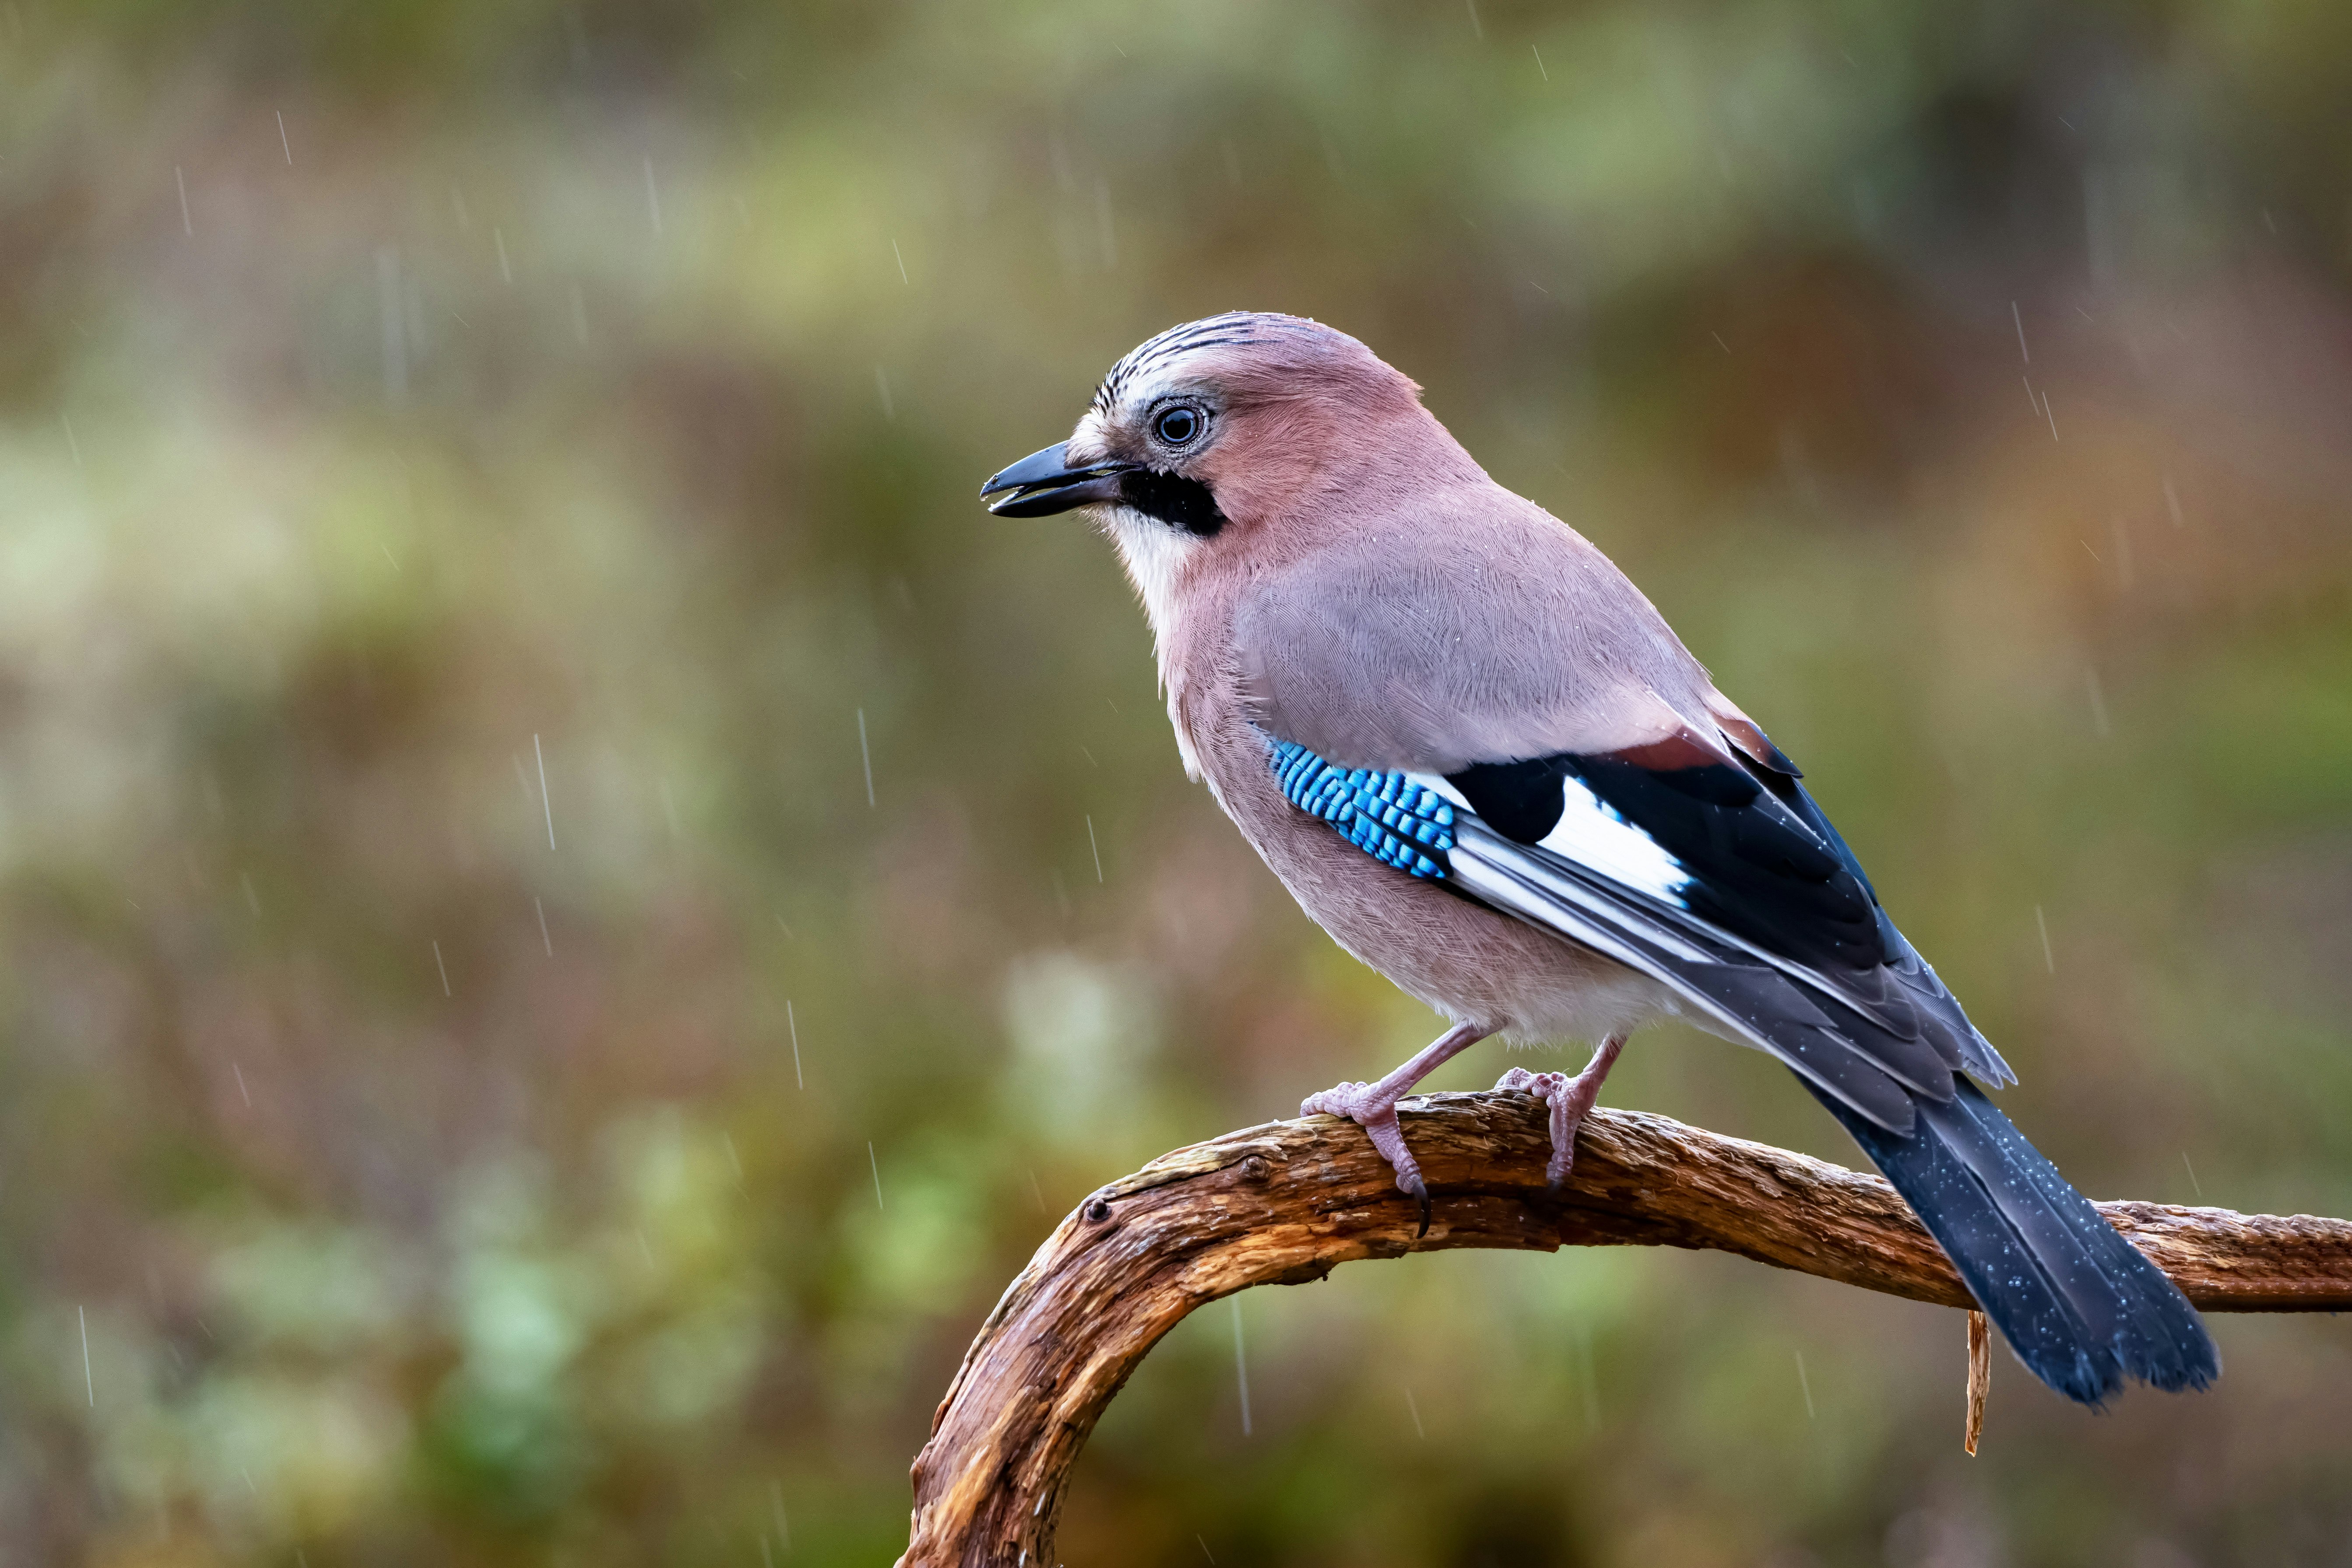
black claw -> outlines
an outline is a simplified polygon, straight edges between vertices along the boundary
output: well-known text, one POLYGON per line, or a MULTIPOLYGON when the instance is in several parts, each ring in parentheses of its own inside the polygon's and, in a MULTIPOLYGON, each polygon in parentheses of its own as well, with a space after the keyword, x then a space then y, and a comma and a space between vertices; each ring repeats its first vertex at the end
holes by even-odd
POLYGON ((1424 1185, 1417 1185, 1414 1194, 1417 1200, 1419 1211, 1419 1223, 1415 1239, 1424 1238, 1429 1231, 1432 1215, 1432 1202, 1424 1185))

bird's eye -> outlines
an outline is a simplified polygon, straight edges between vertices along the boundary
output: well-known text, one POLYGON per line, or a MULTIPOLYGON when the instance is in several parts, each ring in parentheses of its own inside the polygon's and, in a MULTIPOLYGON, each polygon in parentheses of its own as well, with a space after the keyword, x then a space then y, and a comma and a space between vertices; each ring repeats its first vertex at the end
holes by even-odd
POLYGON ((1188 444, 1197 437, 1203 424, 1200 416, 1192 408, 1180 405, 1166 410, 1158 416, 1154 427, 1158 438, 1166 445, 1179 447, 1188 444))

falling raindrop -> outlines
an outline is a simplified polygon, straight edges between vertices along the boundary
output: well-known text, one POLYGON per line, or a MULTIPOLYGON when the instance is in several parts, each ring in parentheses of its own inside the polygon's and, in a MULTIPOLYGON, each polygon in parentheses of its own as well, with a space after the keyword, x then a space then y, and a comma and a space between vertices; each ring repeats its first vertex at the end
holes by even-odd
POLYGON ((1253 1426, 1243 1326, 1239 1295, 1232 1297, 1232 1316, 1242 1430, 1245 1438, 1253 1436, 1253 1426))
POLYGON ((534 752, 537 763, 543 809, 551 852, 554 852, 556 846, 551 816, 551 799, 549 795, 543 752, 539 732, 534 732, 534 752))
POLYGON ((856 716, 866 797, 870 809, 875 807, 876 802, 866 716, 863 708, 856 709, 856 716))

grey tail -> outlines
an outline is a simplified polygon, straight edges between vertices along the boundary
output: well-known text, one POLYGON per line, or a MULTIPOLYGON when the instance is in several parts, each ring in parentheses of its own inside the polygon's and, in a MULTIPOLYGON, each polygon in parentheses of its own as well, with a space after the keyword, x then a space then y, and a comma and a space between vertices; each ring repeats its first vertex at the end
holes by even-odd
POLYGON ((2202 1389, 2220 1373, 2218 1352, 2195 1310, 2170 1279, 2103 1219, 1972 1082, 1957 1079, 1955 1098, 1940 1104, 1921 1098, 1914 1131, 1905 1136, 1880 1127, 1801 1078, 1916 1213, 1956 1266, 1969 1289, 2027 1368, 2055 1391, 2094 1408, 2118 1393, 2126 1375, 2164 1390, 2202 1389))

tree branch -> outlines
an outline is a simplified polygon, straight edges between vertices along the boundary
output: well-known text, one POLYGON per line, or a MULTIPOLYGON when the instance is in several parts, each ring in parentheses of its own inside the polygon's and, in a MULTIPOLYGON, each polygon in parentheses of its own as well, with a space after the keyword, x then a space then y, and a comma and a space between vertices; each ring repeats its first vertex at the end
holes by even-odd
MULTIPOLYGON (((1714 1248, 1880 1292, 1953 1308, 1973 1305, 1943 1255, 1887 1183, 1797 1153, 1712 1134, 1661 1117, 1599 1109, 1584 1121, 1567 1192, 1555 1198, 1543 1185, 1547 1136, 1544 1109, 1525 1095, 1438 1094, 1405 1102, 1404 1128, 1435 1200, 1430 1232, 1416 1244, 1417 1212, 1358 1127, 1328 1116, 1267 1124, 1174 1152, 1102 1188, 1056 1227, 986 1319, 935 1417, 931 1437, 915 1462, 912 1539, 898 1568, 1017 1568, 1053 1563, 1052 1547, 1068 1474, 1100 1414, 1151 1346, 1191 1310, 1253 1285, 1318 1280, 1341 1262, 1459 1247, 1553 1250, 1562 1246, 1651 1245, 1714 1248)), ((2352 1310, 2352 1222, 2121 1201, 2097 1206, 2207 1310, 2352 1310)))

